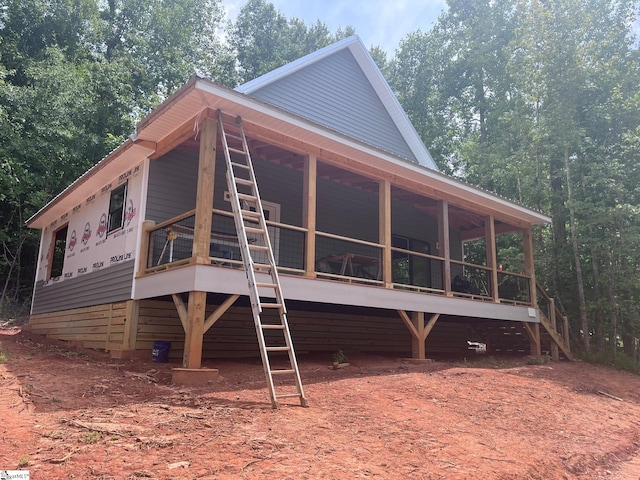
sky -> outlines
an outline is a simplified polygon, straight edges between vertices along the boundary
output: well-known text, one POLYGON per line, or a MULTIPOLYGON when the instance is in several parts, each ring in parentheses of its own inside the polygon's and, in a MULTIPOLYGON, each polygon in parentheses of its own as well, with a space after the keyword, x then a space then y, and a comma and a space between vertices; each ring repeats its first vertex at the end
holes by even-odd
MULTIPOLYGON (((366 47, 379 46, 387 52, 388 56, 392 56, 402 39, 408 34, 417 30, 428 31, 446 6, 445 0, 269 0, 277 9, 288 18, 295 17, 302 19, 307 25, 319 20, 326 24, 330 32, 334 33, 337 29, 353 26, 366 47)), ((240 10, 247 0, 222 0, 222 4, 227 12, 228 18, 234 20, 240 10)))

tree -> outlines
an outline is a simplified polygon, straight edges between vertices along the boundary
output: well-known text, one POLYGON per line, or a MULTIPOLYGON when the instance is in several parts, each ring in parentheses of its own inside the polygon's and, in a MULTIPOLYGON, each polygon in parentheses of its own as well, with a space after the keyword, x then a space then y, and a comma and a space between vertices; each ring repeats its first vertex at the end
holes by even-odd
POLYGON ((296 18, 288 19, 270 3, 263 0, 249 0, 242 8, 235 22, 229 28, 229 42, 235 52, 239 66, 240 83, 246 82, 330 44, 337 40, 352 35, 355 31, 350 27, 337 31, 335 35, 331 35, 325 24, 319 21, 308 26, 302 21, 296 18))
POLYGON ((218 2, 213 0, 146 1, 130 0, 99 2, 92 0, 11 0, 4 3, 0 13, 0 273, 2 292, 0 310, 29 301, 38 242, 34 233, 25 229, 24 222, 50 199, 111 150, 132 132, 135 121, 196 72, 211 75, 229 83, 235 82, 229 52, 224 50, 216 35, 222 14, 218 2))
POLYGON ((630 325, 630 310, 638 281, 637 226, 634 205, 638 205, 637 178, 638 149, 630 146, 637 138, 639 121, 638 51, 631 34, 637 6, 632 0, 596 0, 544 2, 535 0, 469 1, 450 0, 449 7, 429 33, 415 32, 405 37, 392 63, 392 86, 440 167, 470 182, 550 213, 554 219, 551 228, 537 229, 536 250, 543 252, 543 263, 538 266, 538 275, 576 322, 571 330, 581 333, 582 348, 588 351, 592 334, 597 329, 614 349, 618 331, 636 331, 637 321, 630 325))

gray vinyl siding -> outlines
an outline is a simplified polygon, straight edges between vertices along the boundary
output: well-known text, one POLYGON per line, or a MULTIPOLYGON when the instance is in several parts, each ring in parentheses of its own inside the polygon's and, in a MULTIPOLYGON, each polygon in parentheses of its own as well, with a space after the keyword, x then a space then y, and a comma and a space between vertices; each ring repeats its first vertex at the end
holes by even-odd
POLYGON ((362 141, 416 162, 417 160, 381 102, 371 85, 348 49, 343 49, 324 59, 306 67, 251 93, 251 95, 362 141))
POLYGON ((88 273, 78 277, 46 285, 42 281, 36 282, 32 310, 32 314, 36 314, 104 304, 127 300, 131 299, 135 261, 128 261, 94 272, 88 273))
POLYGON ((146 214, 146 219, 161 222, 195 208, 198 165, 198 152, 175 150, 160 158, 150 162, 150 167, 146 214))

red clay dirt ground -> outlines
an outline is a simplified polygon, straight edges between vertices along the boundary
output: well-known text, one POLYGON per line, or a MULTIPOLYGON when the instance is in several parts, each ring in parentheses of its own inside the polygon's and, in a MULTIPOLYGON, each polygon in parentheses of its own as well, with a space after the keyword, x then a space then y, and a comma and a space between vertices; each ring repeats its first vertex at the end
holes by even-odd
POLYGON ((403 479, 640 479, 640 377, 607 368, 575 362, 528 365, 526 359, 488 359, 414 365, 394 358, 368 355, 353 356, 347 369, 330 370, 331 354, 300 358, 300 368, 310 408, 303 408, 293 401, 278 410, 271 409, 260 363, 222 361, 208 364, 221 370, 221 381, 204 387, 180 387, 170 384, 171 368, 180 365, 135 361, 112 360, 104 353, 78 348, 18 330, 3 330, 0 335, 0 349, 6 360, 0 367, 0 469, 29 470, 32 479, 354 479, 358 478, 403 479))

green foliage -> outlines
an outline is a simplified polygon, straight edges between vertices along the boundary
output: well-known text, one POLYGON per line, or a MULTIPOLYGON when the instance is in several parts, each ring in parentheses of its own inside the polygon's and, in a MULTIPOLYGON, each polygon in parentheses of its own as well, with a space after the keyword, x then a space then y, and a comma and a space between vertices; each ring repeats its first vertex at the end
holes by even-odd
POLYGON ((100 2, 93 0, 11 0, 4 3, 0 15, 0 306, 3 315, 28 302, 33 282, 34 262, 38 249, 38 233, 25 229, 25 221, 46 203, 131 134, 135 121, 195 73, 208 75, 232 85, 236 80, 231 53, 218 39, 217 30, 223 18, 219 0, 182 0, 174 2, 131 0, 100 2))
POLYGON ((529 365, 541 365, 548 364, 550 361, 550 357, 547 355, 541 355, 539 356, 533 355, 529 357, 528 358, 526 363, 529 365))
MULTIPOLYGON (((637 17, 637 3, 629 0, 576 2, 568 0, 541 2, 526 0, 449 0, 447 9, 430 32, 415 32, 406 36, 392 61, 390 81, 404 107, 440 167, 473 183, 551 214, 554 224, 535 230, 537 277, 556 298, 557 305, 569 315, 572 332, 587 341, 594 339, 597 348, 614 351, 614 339, 620 338, 629 350, 640 335, 640 318, 637 305, 640 279, 639 151, 640 63, 638 44, 633 41, 632 26, 637 17), (586 312, 585 323, 579 322, 582 310, 586 312), (571 235, 570 217, 575 231, 571 235)), ((498 259, 509 271, 522 271, 523 263, 517 239, 498 238, 498 259)), ((467 258, 483 264, 484 249, 470 245, 467 258)))
POLYGON ((297 17, 289 19, 276 9, 274 5, 264 0, 249 0, 241 9, 235 23, 230 26, 229 37, 229 43, 234 48, 239 67, 240 79, 241 83, 248 81, 328 45, 335 41, 352 35, 354 31, 352 27, 348 27, 344 30, 338 30, 333 36, 329 31, 326 25, 318 20, 315 24, 307 25, 297 17))
POLYGON ((98 432, 94 431, 90 431, 85 433, 82 438, 83 442, 87 444, 94 444, 98 442, 101 438, 101 434, 98 432))
POLYGON ((582 359, 591 363, 609 366, 633 373, 640 374, 640 361, 630 356, 620 352, 615 357, 609 352, 599 352, 581 355, 582 359))
POLYGON ((333 355, 333 360, 334 364, 342 364, 348 361, 348 359, 344 353, 341 349, 338 349, 333 355))

